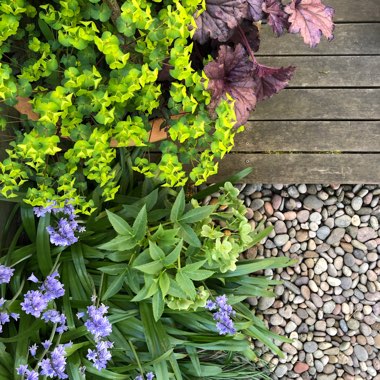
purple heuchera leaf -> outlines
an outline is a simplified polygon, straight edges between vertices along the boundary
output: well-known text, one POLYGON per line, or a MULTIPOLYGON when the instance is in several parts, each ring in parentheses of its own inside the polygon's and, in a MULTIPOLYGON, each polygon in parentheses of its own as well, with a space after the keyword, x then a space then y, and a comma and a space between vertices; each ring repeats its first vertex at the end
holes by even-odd
POLYGON ((263 100, 268 98, 279 92, 281 90, 286 87, 290 79, 292 78, 295 68, 294 66, 285 67, 277 68, 270 67, 263 65, 257 64, 256 68, 256 72, 254 78, 255 83, 254 86, 256 96, 258 100, 263 100))
POLYGON ((249 19, 253 21, 258 21, 262 19, 263 17, 263 11, 262 7, 264 2, 264 0, 247 0, 248 6, 248 15, 247 19, 249 19))
POLYGON ((320 41, 322 34, 329 40, 333 40, 333 33, 334 27, 333 20, 334 12, 333 8, 326 6, 319 0, 292 0, 292 2, 285 7, 285 12, 289 14, 289 21, 290 23, 289 32, 294 33, 300 33, 303 38, 305 43, 310 45, 310 47, 315 47, 320 41))
POLYGON ((208 0, 206 3, 206 10, 199 16, 196 19, 197 28, 193 38, 202 44, 203 44, 210 38, 223 42, 227 41, 231 37, 234 28, 238 26, 243 18, 247 15, 247 4, 246 0, 208 0))
POLYGON ((265 0, 263 4, 263 11, 268 14, 268 23, 272 28, 275 34, 278 36, 282 35, 286 31, 289 26, 288 18, 288 14, 283 10, 282 3, 278 0, 265 0))
POLYGON ((212 97, 209 107, 211 114, 214 112, 217 106, 222 99, 227 99, 226 94, 228 93, 235 101, 234 107, 237 120, 236 126, 240 126, 248 120, 249 114, 255 107, 256 103, 256 96, 254 90, 254 79, 253 81, 254 65, 250 60, 243 46, 239 44, 234 49, 226 45, 222 45, 219 50, 217 59, 207 64, 204 69, 206 75, 209 79, 208 89, 211 91, 212 97))

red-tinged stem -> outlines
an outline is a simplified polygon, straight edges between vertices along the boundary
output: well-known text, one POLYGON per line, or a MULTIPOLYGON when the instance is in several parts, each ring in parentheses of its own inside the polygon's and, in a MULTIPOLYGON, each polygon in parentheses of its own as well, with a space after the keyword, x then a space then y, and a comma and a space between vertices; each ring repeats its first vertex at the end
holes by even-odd
POLYGON ((258 64, 258 63, 254 55, 254 53, 251 48, 243 30, 239 24, 238 29, 240 34, 242 38, 244 46, 245 46, 252 60, 255 65, 258 64))

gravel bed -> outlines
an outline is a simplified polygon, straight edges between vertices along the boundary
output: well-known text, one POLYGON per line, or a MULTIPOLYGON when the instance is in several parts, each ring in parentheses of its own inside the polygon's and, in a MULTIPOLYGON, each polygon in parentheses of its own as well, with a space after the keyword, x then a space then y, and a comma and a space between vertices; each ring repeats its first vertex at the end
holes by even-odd
MULTIPOLYGON (((257 350, 273 366, 272 379, 354 380, 365 379, 380 380, 380 232, 379 228, 380 212, 380 187, 365 185, 265 185, 243 184, 237 186, 248 209, 247 216, 254 228, 263 219, 266 225, 274 225, 272 233, 260 245, 247 250, 245 258, 286 256, 298 259, 298 264, 290 268, 266 271, 265 275, 284 281, 283 285, 278 285, 275 290, 276 298, 259 299, 252 297, 248 301, 273 332, 293 338, 293 343, 280 344, 286 356, 283 360, 275 356, 258 342, 256 346, 257 350)), ((204 203, 212 201, 209 196, 204 203)))

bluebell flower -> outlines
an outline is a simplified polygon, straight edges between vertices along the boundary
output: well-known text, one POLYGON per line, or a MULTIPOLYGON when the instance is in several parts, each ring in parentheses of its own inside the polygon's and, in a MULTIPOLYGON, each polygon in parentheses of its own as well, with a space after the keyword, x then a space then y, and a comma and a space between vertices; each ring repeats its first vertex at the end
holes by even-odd
POLYGON ((216 309, 216 303, 210 300, 209 299, 206 303, 205 308, 211 311, 212 310, 216 309))
POLYGON ((4 324, 9 322, 10 321, 9 314, 5 312, 0 312, 0 324, 4 324))
POLYGON ((225 294, 221 296, 216 297, 216 303, 212 305, 212 301, 207 301, 206 306, 207 309, 212 310, 218 307, 218 309, 213 315, 214 320, 217 322, 216 327, 220 335, 235 334, 236 332, 233 321, 232 321, 231 317, 234 317, 236 314, 231 305, 228 304, 228 300, 225 294), (211 309, 208 309, 211 306, 215 306, 211 309))
POLYGON ((77 314, 76 315, 78 319, 82 319, 85 315, 85 312, 77 312, 77 314))
POLYGON ((1 307, 5 304, 6 300, 2 297, 0 299, 0 307, 1 307))
POLYGON ((27 370, 24 375, 25 376, 25 380, 39 380, 39 376, 38 372, 37 372, 33 370, 27 370))
POLYGON ((32 273, 27 279, 28 280, 34 283, 38 283, 39 281, 37 277, 32 273))
POLYGON ((18 320, 20 316, 19 313, 12 313, 14 312, 10 313, 10 315, 16 322, 18 320))
POLYGON ((56 277, 60 277, 58 272, 55 271, 55 272, 48 276, 46 278, 40 289, 45 292, 45 296, 48 301, 59 298, 63 296, 65 292, 64 287, 64 286, 60 281, 56 279, 56 277))
POLYGON ((65 379, 69 377, 65 372, 66 368, 65 345, 60 344, 51 352, 50 357, 42 360, 39 365, 41 369, 41 376, 54 377, 54 376, 60 379, 65 379))
POLYGON ((28 365, 20 365, 16 370, 18 375, 24 375, 27 369, 28 369, 28 365))
POLYGON ((108 310, 108 307, 102 304, 98 308, 94 305, 88 306, 87 309, 88 319, 85 323, 85 326, 89 332, 93 335, 96 341, 102 338, 106 337, 110 335, 112 331, 112 326, 108 319, 104 314, 106 314, 108 310))
POLYGON ((0 265, 0 284, 7 283, 9 283, 12 276, 13 276, 14 270, 13 268, 8 267, 4 265, 0 265))
POLYGON ((150 372, 146 374, 146 380, 151 380, 156 376, 151 372, 150 372))
POLYGON ((135 377, 135 380, 144 380, 143 376, 141 375, 139 375, 135 377))
POLYGON ((29 352, 31 356, 35 357, 38 347, 36 343, 33 344, 33 345, 29 347, 29 352))
POLYGON ((43 217, 48 213, 49 213, 53 210, 56 205, 56 203, 54 200, 51 204, 45 207, 35 207, 33 208, 34 214, 38 217, 43 217))
POLYGON ((29 290, 25 295, 24 300, 25 301, 20 304, 23 310, 28 314, 30 314, 37 318, 39 318, 40 317, 42 312, 46 309, 48 305, 48 301, 44 294, 43 294, 38 290, 29 290))
POLYGON ((44 349, 47 350, 51 347, 52 343, 50 340, 45 340, 45 341, 41 343, 44 349))
POLYGON ((109 350, 109 349, 113 347, 113 343, 109 341, 99 341, 96 345, 96 349, 94 350, 88 349, 87 359, 93 362, 93 366, 99 371, 107 367, 107 362, 111 360, 112 356, 109 350))

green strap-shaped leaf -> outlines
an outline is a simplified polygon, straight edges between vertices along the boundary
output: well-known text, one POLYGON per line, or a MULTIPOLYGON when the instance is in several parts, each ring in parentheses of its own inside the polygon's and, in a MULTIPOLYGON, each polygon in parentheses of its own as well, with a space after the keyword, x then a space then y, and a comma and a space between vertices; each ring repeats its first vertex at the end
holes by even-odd
POLYGON ((46 214, 45 216, 40 218, 38 224, 36 240, 36 251, 38 264, 41 271, 45 278, 51 272, 53 265, 51 257, 50 246, 50 239, 49 234, 46 228, 50 225, 50 214, 46 214))
POLYGON ((125 279, 125 275, 126 271, 123 272, 123 273, 119 275, 114 277, 112 281, 108 286, 106 291, 105 292, 101 297, 102 301, 104 301, 111 297, 120 291, 120 290, 123 286, 125 279))

